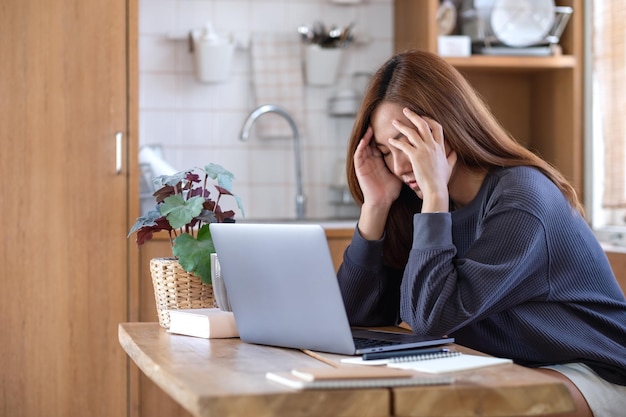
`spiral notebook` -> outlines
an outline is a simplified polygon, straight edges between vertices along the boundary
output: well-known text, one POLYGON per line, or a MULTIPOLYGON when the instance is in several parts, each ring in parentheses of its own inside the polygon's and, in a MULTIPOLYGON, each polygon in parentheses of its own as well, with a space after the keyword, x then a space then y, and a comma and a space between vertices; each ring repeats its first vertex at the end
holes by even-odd
POLYGON ((464 354, 459 354, 440 358, 411 361, 397 361, 388 363, 386 366, 401 369, 408 369, 421 372, 433 373, 435 374, 461 371, 485 367, 512 363, 512 359, 464 354))
POLYGON ((373 360, 364 360, 360 357, 354 358, 344 358, 340 361, 347 364, 375 366, 385 366, 400 369, 410 370, 435 374, 462 371, 504 364, 509 364, 513 362, 511 359, 477 355, 467 354, 455 351, 423 355, 400 356, 387 359, 373 360))

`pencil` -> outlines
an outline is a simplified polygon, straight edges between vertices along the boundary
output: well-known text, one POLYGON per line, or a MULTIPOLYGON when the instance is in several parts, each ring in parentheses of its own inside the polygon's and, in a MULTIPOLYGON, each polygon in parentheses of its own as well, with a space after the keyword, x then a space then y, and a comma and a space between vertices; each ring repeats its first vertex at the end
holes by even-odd
POLYGON ((327 358, 322 355, 321 355, 316 352, 306 349, 302 349, 302 352, 312 357, 333 367, 339 367, 339 364, 332 360, 327 358))

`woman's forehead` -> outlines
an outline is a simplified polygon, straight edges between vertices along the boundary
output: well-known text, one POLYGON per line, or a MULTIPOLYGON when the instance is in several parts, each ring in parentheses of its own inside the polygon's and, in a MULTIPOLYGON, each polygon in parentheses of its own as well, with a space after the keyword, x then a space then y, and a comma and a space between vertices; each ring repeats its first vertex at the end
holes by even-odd
POLYGON ((383 102, 373 111, 370 122, 372 126, 375 141, 377 145, 386 146, 386 140, 389 138, 399 138, 403 136, 396 127, 392 125, 392 120, 400 120, 402 123, 409 124, 411 123, 402 111, 402 106, 394 103, 383 102))

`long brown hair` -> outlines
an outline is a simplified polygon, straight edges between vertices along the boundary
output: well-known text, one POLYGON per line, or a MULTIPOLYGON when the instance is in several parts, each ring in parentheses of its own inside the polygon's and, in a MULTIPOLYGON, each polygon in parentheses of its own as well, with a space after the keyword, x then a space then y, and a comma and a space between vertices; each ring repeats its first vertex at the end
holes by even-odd
MULTIPOLYGON (((447 143, 457 153, 457 163, 472 169, 488 171, 498 167, 531 166, 540 170, 558 187, 574 208, 583 215, 584 211, 573 187, 557 169, 521 145, 502 127, 476 92, 459 72, 451 65, 436 55, 425 51, 411 50, 394 56, 375 72, 370 81, 354 124, 347 149, 347 182, 353 197, 359 205, 363 203, 363 195, 356 177, 353 156, 357 146, 371 122, 372 112, 383 102, 395 103, 411 109, 418 114, 432 118, 442 125, 447 143)), ((412 215, 421 210, 421 200, 408 187, 404 186, 400 196, 392 206, 386 223, 385 262, 395 267, 404 268, 412 241, 412 215)))

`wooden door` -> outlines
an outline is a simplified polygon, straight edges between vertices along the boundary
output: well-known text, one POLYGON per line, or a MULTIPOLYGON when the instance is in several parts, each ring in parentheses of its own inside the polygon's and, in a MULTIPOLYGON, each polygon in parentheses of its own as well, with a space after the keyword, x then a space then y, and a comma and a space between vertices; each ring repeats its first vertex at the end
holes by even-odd
POLYGON ((127 149, 123 150, 122 171, 116 169, 116 132, 123 133, 122 146, 128 148, 128 115, 127 0, 94 1, 74 0, 3 0, 0 6, 0 187, 0 313, 2 332, 0 339, 0 414, 14 417, 51 416, 123 416, 128 414, 127 360, 117 341, 117 325, 128 318, 128 254, 127 229, 129 179, 127 149))

